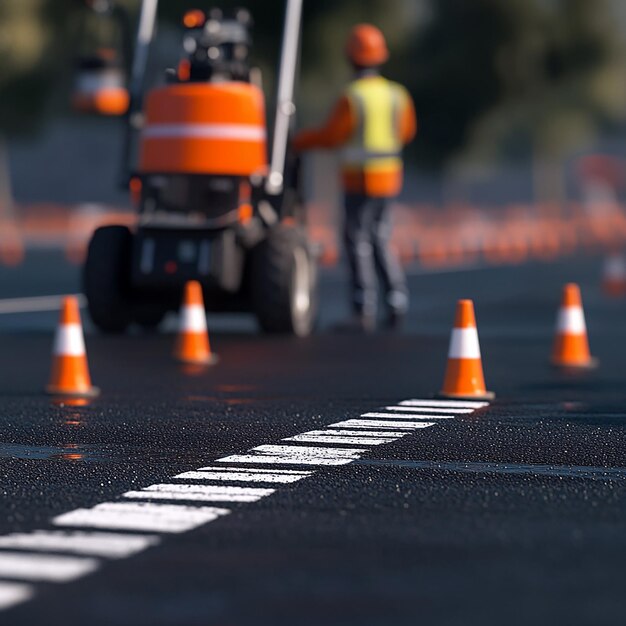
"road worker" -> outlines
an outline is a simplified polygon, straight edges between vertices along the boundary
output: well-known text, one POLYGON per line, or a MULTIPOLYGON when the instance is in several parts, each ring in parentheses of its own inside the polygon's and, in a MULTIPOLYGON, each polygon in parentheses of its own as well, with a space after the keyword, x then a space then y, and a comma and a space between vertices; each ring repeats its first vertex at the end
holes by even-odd
POLYGON ((417 126, 412 99, 404 87, 383 77, 379 67, 389 58, 388 48, 382 32, 373 25, 359 24, 353 28, 347 40, 346 54, 354 70, 354 77, 336 104, 325 124, 320 128, 300 131, 294 139, 293 146, 296 152, 317 149, 342 148, 342 180, 345 197, 344 239, 350 268, 352 299, 354 318, 349 325, 366 332, 374 330, 377 322, 378 286, 377 274, 382 284, 387 311, 386 325, 391 328, 401 328, 408 309, 408 291, 403 271, 389 244, 391 229, 388 203, 401 190, 403 170, 401 148, 415 136, 417 126))

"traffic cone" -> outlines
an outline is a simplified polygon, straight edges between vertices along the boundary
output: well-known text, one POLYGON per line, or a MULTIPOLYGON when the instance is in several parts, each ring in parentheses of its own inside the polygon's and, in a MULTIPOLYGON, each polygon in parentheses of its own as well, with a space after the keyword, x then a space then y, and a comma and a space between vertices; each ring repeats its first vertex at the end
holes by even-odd
POLYGON ((557 316, 556 333, 551 361, 553 365, 568 368, 592 368, 598 365, 598 360, 590 356, 585 320, 580 290, 577 284, 571 283, 564 286, 562 303, 557 316))
POLYGON ((99 394, 99 389, 92 386, 88 366, 78 302, 75 296, 67 296, 63 300, 59 323, 56 332, 53 350, 53 360, 50 381, 46 388, 47 393, 55 395, 73 397, 92 397, 99 394))
POLYGON ((615 254, 608 257, 605 261, 603 269, 602 288, 606 294, 616 297, 626 295, 626 258, 621 254, 615 254))
POLYGON ((444 398, 491 399, 495 397, 494 393, 486 390, 482 366, 481 356, 473 304, 472 300, 459 300, 457 304, 455 323, 451 335, 447 366, 443 388, 439 395, 444 398))
POLYGON ((185 284, 184 299, 180 314, 180 324, 178 337, 175 350, 175 357, 182 362, 194 364, 214 364, 217 360, 217 356, 212 354, 207 329, 206 318, 201 285, 196 281, 190 281, 185 284))

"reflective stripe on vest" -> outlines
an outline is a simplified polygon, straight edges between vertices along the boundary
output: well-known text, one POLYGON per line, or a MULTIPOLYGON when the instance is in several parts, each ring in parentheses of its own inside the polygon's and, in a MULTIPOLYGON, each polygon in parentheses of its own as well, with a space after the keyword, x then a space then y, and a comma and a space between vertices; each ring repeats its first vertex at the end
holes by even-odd
POLYGON ((383 77, 378 76, 358 79, 349 85, 346 92, 358 120, 357 128, 352 139, 343 152, 343 161, 345 169, 374 169, 378 170, 397 169, 401 164, 400 154, 402 146, 399 127, 400 111, 402 100, 399 86, 383 77))

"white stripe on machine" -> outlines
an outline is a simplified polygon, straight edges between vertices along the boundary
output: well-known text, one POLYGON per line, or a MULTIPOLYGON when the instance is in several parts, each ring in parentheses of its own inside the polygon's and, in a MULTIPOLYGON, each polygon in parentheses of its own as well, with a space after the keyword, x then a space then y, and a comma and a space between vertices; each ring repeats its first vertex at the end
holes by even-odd
POLYGON ((239 124, 150 124, 143 130, 143 139, 189 138, 206 139, 222 139, 240 141, 265 141, 266 133, 265 128, 259 125, 239 124))

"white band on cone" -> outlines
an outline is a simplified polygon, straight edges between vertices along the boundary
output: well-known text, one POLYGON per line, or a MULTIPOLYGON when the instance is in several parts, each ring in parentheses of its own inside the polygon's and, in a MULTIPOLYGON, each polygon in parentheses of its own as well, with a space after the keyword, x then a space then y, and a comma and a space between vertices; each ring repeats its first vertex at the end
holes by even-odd
POLYGON ((54 343, 53 352, 55 355, 74 356, 83 356, 85 353, 85 345, 81 325, 77 324, 62 324, 57 329, 54 343))
POLYGON ((181 331, 198 333, 207 331, 206 318, 206 314, 204 308, 199 305, 189 305, 187 306, 183 306, 181 317, 180 328, 181 331))
POLYGON ((449 351, 448 357, 456 359, 480 359, 481 357, 479 342, 476 328, 453 328, 451 336, 449 351))
POLYGON ((584 313, 581 307, 577 306, 571 307, 563 307, 558 311, 556 330, 561 333, 576 334, 586 334, 586 327, 584 313))

